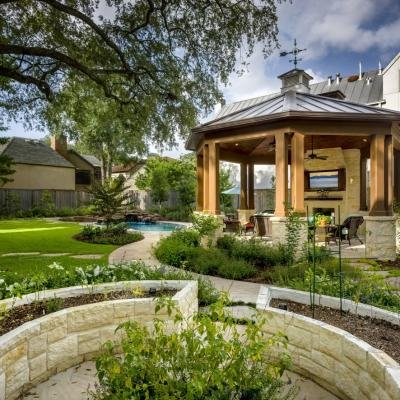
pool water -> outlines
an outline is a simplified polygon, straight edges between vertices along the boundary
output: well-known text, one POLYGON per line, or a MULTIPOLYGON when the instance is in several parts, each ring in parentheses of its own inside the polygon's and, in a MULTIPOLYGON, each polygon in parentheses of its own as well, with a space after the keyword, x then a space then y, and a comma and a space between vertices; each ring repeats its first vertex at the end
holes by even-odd
POLYGON ((145 222, 128 222, 129 228, 136 230, 143 231, 164 232, 170 231, 169 232, 173 231, 177 229, 182 229, 183 225, 171 223, 163 222, 157 222, 153 223, 145 222))

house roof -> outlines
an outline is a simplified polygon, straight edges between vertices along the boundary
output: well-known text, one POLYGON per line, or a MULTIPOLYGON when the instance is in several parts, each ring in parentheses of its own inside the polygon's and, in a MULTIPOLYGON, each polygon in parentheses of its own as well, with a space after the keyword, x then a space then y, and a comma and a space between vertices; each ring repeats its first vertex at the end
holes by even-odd
POLYGON ((146 163, 146 161, 144 160, 140 160, 138 161, 134 161, 130 162, 125 165, 121 165, 113 166, 112 169, 112 173, 125 173, 129 172, 129 173, 133 174, 140 170, 146 163))
POLYGON ((94 167, 101 167, 102 165, 100 160, 96 157, 92 155, 88 155, 80 154, 80 156, 86 160, 88 162, 94 167))
POLYGON ((72 164, 43 142, 38 140, 14 137, 8 141, 7 145, 0 146, 0 153, 11 157, 15 163, 24 164, 41 165, 74 168, 72 164))
MULTIPOLYGON (((354 80, 354 76, 340 78, 340 82, 338 85, 334 79, 330 84, 327 79, 318 83, 310 84, 310 94, 318 95, 335 91, 340 91, 345 95, 345 99, 352 102, 364 104, 375 104, 381 102, 383 99, 383 78, 377 69, 373 71, 365 72, 361 80, 354 80)), ((232 113, 275 97, 279 95, 279 92, 232 103, 223 106, 215 118, 219 118, 232 113)))

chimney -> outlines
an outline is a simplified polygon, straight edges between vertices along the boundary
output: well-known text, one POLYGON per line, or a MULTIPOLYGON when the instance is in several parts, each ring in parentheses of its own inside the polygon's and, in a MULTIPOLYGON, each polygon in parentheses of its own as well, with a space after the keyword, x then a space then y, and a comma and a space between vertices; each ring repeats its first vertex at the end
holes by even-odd
POLYGON ((282 80, 281 94, 291 90, 297 92, 309 93, 310 91, 309 81, 314 78, 308 74, 303 70, 298 69, 294 69, 287 72, 277 77, 282 80))
POLYGON ((333 82, 332 76, 328 76, 328 83, 327 81, 329 87, 330 86, 331 86, 333 82))
POLYGON ((339 72, 338 74, 337 72, 336 77, 336 83, 337 85, 340 84, 341 77, 339 72))
POLYGON ((359 63, 359 73, 358 80, 362 80, 362 65, 360 61, 359 63))
POLYGON ((67 142, 66 137, 62 135, 60 136, 52 135, 51 138, 51 148, 62 156, 66 157, 68 153, 67 142))

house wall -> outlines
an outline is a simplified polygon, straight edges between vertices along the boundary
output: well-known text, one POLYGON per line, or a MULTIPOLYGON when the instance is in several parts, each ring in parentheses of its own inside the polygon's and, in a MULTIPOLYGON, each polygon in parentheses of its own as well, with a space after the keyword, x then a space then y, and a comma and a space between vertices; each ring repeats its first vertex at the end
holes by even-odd
POLYGON ((386 108, 399 111, 400 109, 400 58, 399 56, 394 59, 392 63, 388 65, 383 72, 383 98, 387 102, 382 107, 386 108))
POLYGON ((11 177, 13 181, 6 184, 1 188, 5 189, 38 189, 71 190, 75 190, 75 169, 73 168, 38 165, 22 164, 17 164, 12 167, 16 172, 11 177))
MULTIPOLYGON (((65 157, 65 158, 75 166, 76 170, 81 170, 90 171, 91 179, 92 184, 95 180, 94 173, 94 167, 89 163, 73 152, 69 151, 65 157)), ((76 190, 85 190, 91 185, 82 185, 76 184, 76 190)))
MULTIPOLYGON (((340 148, 333 148, 329 149, 319 149, 314 152, 319 155, 327 156, 327 160, 305 160, 305 170, 310 171, 330 170, 346 168, 346 191, 328 191, 328 197, 342 197, 342 200, 305 200, 305 206, 309 208, 310 215, 314 208, 334 208, 336 218, 338 215, 338 206, 340 206, 341 222, 349 215, 362 215, 367 213, 360 211, 360 150, 356 149, 352 149, 344 150, 340 148)), ((305 191, 305 198, 318 196, 318 192, 312 191, 305 191)))

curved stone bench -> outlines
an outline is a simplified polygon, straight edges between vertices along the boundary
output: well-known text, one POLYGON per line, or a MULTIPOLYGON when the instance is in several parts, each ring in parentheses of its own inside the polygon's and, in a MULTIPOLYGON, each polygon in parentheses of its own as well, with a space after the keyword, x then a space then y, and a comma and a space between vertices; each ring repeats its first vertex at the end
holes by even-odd
MULTIPOLYGON (((266 316, 267 320, 264 328, 265 332, 272 335, 279 332, 285 333, 289 340, 288 350, 292 357, 293 371, 311 379, 340 398, 346 400, 400 400, 400 365, 384 352, 376 349, 348 332, 317 320, 287 311, 269 307, 270 300, 274 297, 309 304, 309 293, 280 288, 263 287, 260 291, 256 308, 266 316)), ((397 314, 378 309, 367 306, 367 312, 378 318, 378 314, 385 316, 384 320, 399 321, 397 314)), ((330 307, 337 308, 339 299, 322 296, 316 302, 320 301, 323 306, 330 302, 330 307)), ((350 310, 356 305, 346 300, 346 309, 350 310)))
MULTIPOLYGON (((0 337, 0 399, 12 400, 17 398, 22 392, 47 379, 54 374, 92 358, 98 354, 103 344, 108 340, 119 340, 114 331, 119 324, 128 320, 134 320, 150 326, 155 315, 155 303, 153 298, 133 298, 107 301, 64 309, 26 323, 0 337)), ((58 297, 63 298, 78 296, 82 294, 106 292, 129 289, 139 286, 146 289, 150 287, 179 290, 172 299, 185 318, 190 318, 198 309, 197 292, 197 281, 130 281, 126 282, 111 283, 89 287, 72 287, 26 295, 16 301, 15 306, 30 303, 35 300, 58 297)), ((165 310, 161 310, 156 317, 171 322, 173 317, 168 316, 165 310)), ((9 299, 0 301, 0 306, 5 303, 9 309, 12 305, 14 300, 9 299)))

